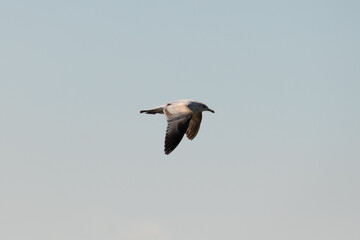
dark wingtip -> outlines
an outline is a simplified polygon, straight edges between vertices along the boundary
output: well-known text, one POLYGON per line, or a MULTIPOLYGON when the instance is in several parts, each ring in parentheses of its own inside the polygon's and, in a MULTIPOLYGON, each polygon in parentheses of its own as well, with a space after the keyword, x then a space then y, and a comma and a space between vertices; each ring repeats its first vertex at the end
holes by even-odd
POLYGON ((164 153, 167 155, 168 155, 173 151, 169 149, 168 149, 164 149, 164 153))
POLYGON ((165 148, 164 151, 165 154, 168 155, 176 148, 176 146, 174 147, 169 146, 165 148))

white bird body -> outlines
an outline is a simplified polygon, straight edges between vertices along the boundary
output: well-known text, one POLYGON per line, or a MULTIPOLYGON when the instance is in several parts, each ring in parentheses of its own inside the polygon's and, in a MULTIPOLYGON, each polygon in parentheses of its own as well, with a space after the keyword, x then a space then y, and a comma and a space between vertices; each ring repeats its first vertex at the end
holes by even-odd
POLYGON ((187 99, 179 100, 148 110, 141 110, 140 113, 155 114, 165 114, 168 122, 165 139, 165 144, 164 148, 165 154, 169 154, 175 149, 182 139, 185 133, 189 140, 194 139, 197 134, 199 130, 202 118, 202 111, 209 111, 214 113, 214 111, 206 106, 206 105, 200 102, 187 99))

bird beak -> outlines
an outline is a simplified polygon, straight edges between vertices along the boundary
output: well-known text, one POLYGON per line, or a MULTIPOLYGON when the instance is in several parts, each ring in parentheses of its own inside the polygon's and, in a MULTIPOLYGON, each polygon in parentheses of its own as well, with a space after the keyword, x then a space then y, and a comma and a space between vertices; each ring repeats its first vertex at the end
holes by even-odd
POLYGON ((210 112, 215 113, 215 111, 211 109, 209 109, 210 112))

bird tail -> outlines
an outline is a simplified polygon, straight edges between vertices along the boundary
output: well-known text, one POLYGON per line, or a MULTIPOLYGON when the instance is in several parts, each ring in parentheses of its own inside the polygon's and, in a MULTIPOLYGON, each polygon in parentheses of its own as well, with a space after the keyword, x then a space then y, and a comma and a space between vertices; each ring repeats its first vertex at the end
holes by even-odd
POLYGON ((161 106, 153 109, 147 110, 141 110, 140 113, 153 114, 158 114, 156 113, 163 114, 164 106, 161 106))

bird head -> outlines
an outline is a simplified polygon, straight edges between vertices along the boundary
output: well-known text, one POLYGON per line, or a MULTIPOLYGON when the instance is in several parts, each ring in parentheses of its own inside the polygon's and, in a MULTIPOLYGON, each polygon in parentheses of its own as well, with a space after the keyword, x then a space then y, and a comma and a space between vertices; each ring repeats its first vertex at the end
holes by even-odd
POLYGON ((211 109, 205 104, 198 102, 192 102, 189 106, 190 109, 194 112, 199 112, 208 111, 214 113, 215 113, 215 111, 211 109))

